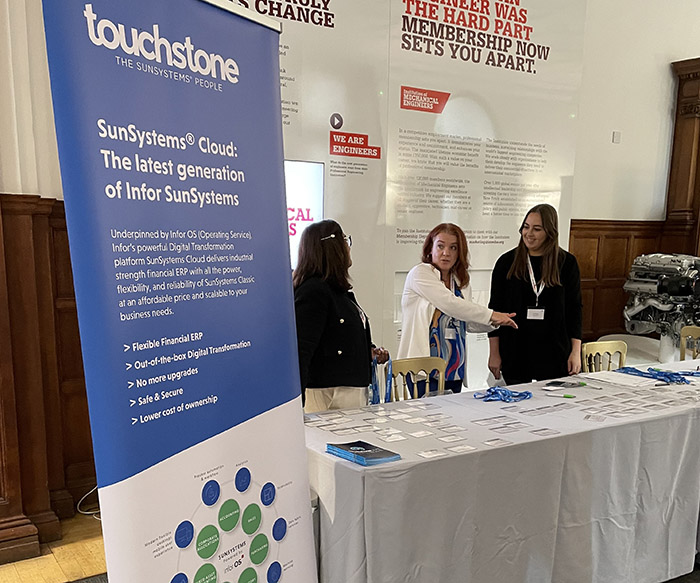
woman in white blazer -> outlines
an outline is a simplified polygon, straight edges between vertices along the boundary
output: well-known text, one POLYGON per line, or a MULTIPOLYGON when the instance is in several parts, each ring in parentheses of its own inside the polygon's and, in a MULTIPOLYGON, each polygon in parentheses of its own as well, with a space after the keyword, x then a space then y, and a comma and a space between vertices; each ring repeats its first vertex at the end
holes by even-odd
MULTIPOLYGON (((471 289, 469 285, 467 240, 461 228, 451 223, 440 223, 427 236, 422 248, 422 262, 411 269, 407 276, 402 297, 402 331, 397 358, 436 356, 443 358, 447 362, 445 387, 453 392, 460 392, 465 376, 465 343, 467 330, 474 332, 485 332, 499 326, 518 327, 513 320, 514 313, 509 314, 493 311, 471 301, 471 289)), ((418 381, 419 396, 425 393, 425 382, 418 381)), ((431 378, 430 390, 436 390, 437 380, 431 378)))

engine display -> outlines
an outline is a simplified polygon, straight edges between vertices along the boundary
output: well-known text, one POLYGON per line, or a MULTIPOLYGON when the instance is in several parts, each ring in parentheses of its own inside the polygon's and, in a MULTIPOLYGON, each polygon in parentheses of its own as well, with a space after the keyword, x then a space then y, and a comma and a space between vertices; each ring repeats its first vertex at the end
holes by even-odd
POLYGON ((633 261, 628 278, 624 285, 624 290, 630 294, 624 310, 625 327, 630 334, 646 334, 654 332, 672 337, 676 345, 679 341, 681 328, 686 325, 700 325, 700 257, 678 254, 657 254, 640 255, 633 261))

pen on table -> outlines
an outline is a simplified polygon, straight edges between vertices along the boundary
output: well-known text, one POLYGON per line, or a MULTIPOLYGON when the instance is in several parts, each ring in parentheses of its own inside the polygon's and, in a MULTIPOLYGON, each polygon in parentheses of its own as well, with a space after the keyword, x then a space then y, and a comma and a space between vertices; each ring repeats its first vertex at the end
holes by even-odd
POLYGON ((572 394, 560 394, 550 393, 546 393, 545 395, 550 397, 569 398, 576 398, 576 396, 572 394))
POLYGON ((671 384, 667 382, 660 382, 662 383, 657 383, 653 386, 668 386, 671 384))

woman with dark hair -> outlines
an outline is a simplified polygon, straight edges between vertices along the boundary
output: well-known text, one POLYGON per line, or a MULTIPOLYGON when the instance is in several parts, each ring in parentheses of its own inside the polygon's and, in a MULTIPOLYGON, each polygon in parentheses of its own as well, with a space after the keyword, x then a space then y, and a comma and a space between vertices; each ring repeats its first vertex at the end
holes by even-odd
POLYGON ((556 210, 548 204, 539 204, 528 211, 519 230, 521 237, 518 246, 500 257, 493 270, 489 307, 495 309, 517 312, 518 330, 499 329, 489 334, 490 351, 489 368, 497 380, 502 375, 508 385, 519 384, 577 374, 581 369, 581 341, 582 311, 579 267, 574 256, 558 247, 558 219, 556 210))
MULTIPOLYGON (((465 344, 467 328, 471 331, 490 331, 495 326, 516 326, 511 318, 516 314, 497 312, 472 302, 468 270, 468 248, 466 238, 461 228, 451 223, 442 223, 433 228, 426 238, 422 251, 422 262, 410 270, 407 276, 402 297, 402 331, 398 352, 398 358, 438 356, 447 362, 445 387, 453 392, 460 392, 465 376, 465 344)), ((418 382, 419 395, 425 391, 424 382, 418 382)), ((437 380, 430 378, 430 390, 434 390, 437 380)))
POLYGON ((293 274, 297 335, 302 393, 306 412, 362 406, 367 405, 367 389, 371 381, 371 363, 374 356, 381 364, 389 358, 385 349, 372 347, 369 319, 356 300, 350 284, 349 269, 352 263, 350 252, 351 238, 344 234, 339 224, 332 220, 324 220, 308 226, 301 235, 297 267, 293 274))

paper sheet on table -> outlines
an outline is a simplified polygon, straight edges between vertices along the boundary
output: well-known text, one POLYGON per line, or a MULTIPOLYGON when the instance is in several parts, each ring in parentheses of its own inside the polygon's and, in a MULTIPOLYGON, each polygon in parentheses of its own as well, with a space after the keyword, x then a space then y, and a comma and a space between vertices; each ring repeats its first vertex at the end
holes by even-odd
POLYGON ((596 381, 601 381, 629 387, 647 387, 654 386, 659 380, 623 373, 612 371, 600 371, 600 372, 585 374, 580 374, 579 376, 596 381))

